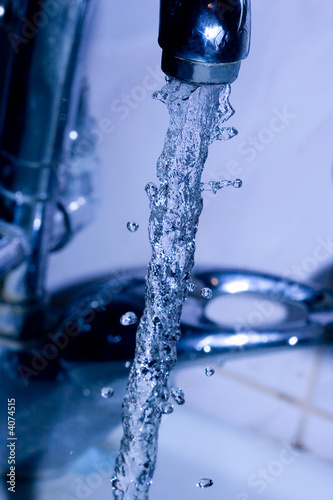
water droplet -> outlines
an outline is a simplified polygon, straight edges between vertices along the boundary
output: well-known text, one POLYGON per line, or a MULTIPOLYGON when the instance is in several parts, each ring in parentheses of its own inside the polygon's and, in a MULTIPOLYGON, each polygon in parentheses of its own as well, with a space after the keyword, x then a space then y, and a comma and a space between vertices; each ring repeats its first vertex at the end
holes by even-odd
POLYGON ((122 338, 120 335, 115 336, 111 334, 107 336, 107 339, 108 343, 113 344, 119 344, 117 343, 121 342, 122 338))
POLYGON ((162 400, 166 401, 164 402, 168 401, 169 397, 170 397, 170 393, 168 389, 169 388, 163 388, 161 396, 162 400))
POLYGON ((225 141, 230 139, 234 137, 238 134, 238 132, 235 128, 231 127, 228 127, 220 129, 220 133, 218 137, 218 139, 225 141))
POLYGON ((207 299, 207 300, 212 298, 213 294, 212 290, 210 288, 206 287, 205 287, 201 289, 201 296, 206 299, 207 299))
POLYGON ((90 394, 90 390, 86 388, 86 390, 85 388, 82 392, 83 396, 88 397, 90 394))
POLYGON ((129 369, 131 367, 131 363, 132 362, 128 361, 126 362, 125 363, 125 368, 129 369))
POLYGON ((156 100, 160 100, 162 103, 166 103, 168 95, 166 92, 163 92, 163 88, 162 90, 153 92, 152 97, 152 98, 156 100))
POLYGON ((145 190, 148 196, 151 201, 156 197, 158 193, 158 189, 156 185, 152 182, 150 182, 145 186, 145 190))
POLYGON ((185 398, 183 390, 179 388, 174 388, 172 389, 171 390, 171 395, 178 405, 182 405, 185 404, 185 398))
POLYGON ((210 367, 206 367, 205 370, 205 375, 208 377, 210 377, 214 375, 215 374, 215 370, 214 369, 210 367))
POLYGON ((233 181, 233 186, 234 188, 238 188, 242 187, 243 183, 244 182, 240 179, 235 179, 237 180, 233 181))
POLYGON ((101 396, 106 399, 111 398, 114 394, 114 389, 111 387, 105 387, 101 389, 101 396))
POLYGON ((129 221, 128 223, 127 221, 127 228, 130 232, 134 233, 135 232, 139 229, 139 224, 133 221, 129 221))
POLYGON ((213 484, 213 480, 209 478, 202 478, 197 484, 198 487, 203 488, 207 488, 212 486, 213 484))
POLYGON ((132 325, 137 323, 138 319, 137 315, 134 312, 130 311, 121 316, 120 321, 121 325, 126 326, 132 325))
POLYGON ((163 414, 169 414, 173 413, 174 409, 172 404, 162 404, 161 403, 160 408, 163 414))
POLYGON ((188 291, 190 292, 194 292, 197 287, 193 282, 189 282, 186 286, 188 291))

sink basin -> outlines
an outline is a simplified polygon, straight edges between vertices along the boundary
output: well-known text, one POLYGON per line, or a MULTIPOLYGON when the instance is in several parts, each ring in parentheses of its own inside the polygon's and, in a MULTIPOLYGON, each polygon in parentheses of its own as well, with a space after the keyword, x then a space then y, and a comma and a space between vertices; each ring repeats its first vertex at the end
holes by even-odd
MULTIPOLYGON (((294 450, 285 442, 279 442, 264 438, 253 432, 231 425, 212 417, 203 416, 199 412, 187 409, 186 406, 176 407, 173 414, 165 416, 161 427, 159 445, 159 456, 154 479, 150 494, 150 500, 255 500, 261 498, 265 500, 331 500, 333 488, 333 468, 327 463, 299 450, 294 450), (197 483, 204 478, 213 479, 213 486, 206 488, 198 488, 197 483)), ((105 500, 112 498, 109 479, 111 475, 118 445, 121 437, 121 427, 117 426, 112 432, 103 446, 90 448, 57 477, 40 479, 24 499, 29 500, 76 500, 80 499, 105 500)), ((8 500, 3 492, 1 499, 8 500)))

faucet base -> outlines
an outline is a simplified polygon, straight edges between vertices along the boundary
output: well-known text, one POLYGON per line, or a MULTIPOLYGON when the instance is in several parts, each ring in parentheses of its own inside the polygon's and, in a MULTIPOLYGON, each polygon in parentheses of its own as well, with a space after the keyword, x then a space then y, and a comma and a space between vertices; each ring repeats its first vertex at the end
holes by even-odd
MULTIPOLYGON (((23 478, 52 474, 84 452, 86 448, 104 440, 114 426, 120 423, 122 401, 135 348, 136 324, 125 326, 120 323, 120 316, 131 310, 140 318, 144 307, 145 269, 138 269, 105 277, 59 291, 45 308, 45 312, 55 327, 41 338, 9 343, 0 338, 0 372, 2 400, 14 398, 18 401, 16 417, 20 425, 20 451, 18 469, 23 478), (104 387, 112 387, 114 394, 110 400, 103 398, 100 391, 104 387)), ((182 336, 177 348, 179 361, 187 363, 202 362, 216 355, 221 363, 228 358, 273 349, 328 345, 333 343, 333 294, 331 290, 322 290, 269 275, 246 271, 209 269, 194 273, 192 279, 197 288, 186 300, 182 322, 182 336), (206 309, 209 302, 200 293, 203 287, 211 288, 215 298, 246 293, 277 301, 289 308, 301 308, 302 316, 289 315, 286 322, 271 328, 238 330, 210 321, 206 309)), ((6 474, 8 465, 7 449, 0 450, 0 473, 6 474)), ((7 435, 7 423, 3 419, 0 423, 0 434, 7 435)))
POLYGON ((234 82, 237 78, 240 69, 241 63, 240 61, 229 63, 211 63, 194 61, 181 58, 163 51, 162 56, 162 68, 163 72, 172 77, 195 84, 229 84, 234 82))

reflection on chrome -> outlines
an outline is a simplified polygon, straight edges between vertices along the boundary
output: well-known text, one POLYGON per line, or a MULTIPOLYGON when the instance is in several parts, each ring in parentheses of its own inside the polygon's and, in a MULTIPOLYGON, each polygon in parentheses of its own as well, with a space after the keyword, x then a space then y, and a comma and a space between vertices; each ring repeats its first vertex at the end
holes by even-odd
POLYGON ((224 284, 223 289, 225 291, 231 294, 248 291, 250 289, 250 285, 248 280, 246 279, 241 279, 243 280, 238 280, 227 283, 224 284))

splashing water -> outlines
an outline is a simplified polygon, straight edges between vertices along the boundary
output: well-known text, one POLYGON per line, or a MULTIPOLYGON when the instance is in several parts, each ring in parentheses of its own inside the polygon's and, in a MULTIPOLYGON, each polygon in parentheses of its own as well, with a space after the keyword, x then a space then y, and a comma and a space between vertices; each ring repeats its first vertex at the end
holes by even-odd
MULTIPOLYGON (((201 194, 205 186, 201 182, 201 176, 208 153, 208 147, 215 140, 225 140, 236 135, 236 130, 221 126, 234 112, 229 103, 230 86, 197 86, 170 79, 160 92, 155 93, 154 97, 167 104, 170 120, 163 151, 157 163, 157 175, 160 182, 158 187, 152 183, 147 184, 146 190, 150 203, 149 239, 153 250, 146 277, 146 305, 137 330, 135 359, 131 368, 128 385, 123 402, 123 436, 112 483, 114 499, 131 500, 147 500, 156 462, 159 426, 163 414, 172 412, 173 408, 168 402, 170 392, 167 386, 169 374, 176 361, 176 345, 180 335, 180 320, 183 304, 191 284, 191 271, 194 262, 195 238, 203 202, 201 194)), ((229 181, 222 181, 212 187, 214 191, 233 183, 229 181)), ((181 394, 178 403, 183 404, 181 394)), ((235 185, 239 187, 238 179, 235 185)))

